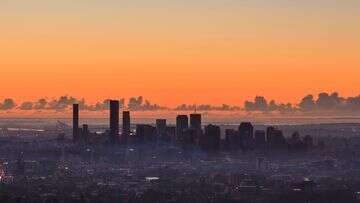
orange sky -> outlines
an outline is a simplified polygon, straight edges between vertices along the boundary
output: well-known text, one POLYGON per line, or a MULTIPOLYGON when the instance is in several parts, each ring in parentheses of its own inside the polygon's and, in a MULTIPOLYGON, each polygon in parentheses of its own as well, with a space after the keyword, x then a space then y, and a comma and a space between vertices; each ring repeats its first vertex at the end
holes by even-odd
POLYGON ((282 0, 267 1, 263 0, 247 1, 207 1, 196 0, 192 3, 186 3, 177 0, 169 1, 156 0, 151 3, 144 0, 124 1, 120 2, 109 0, 75 1, 65 0, 58 2, 39 0, 16 1, 0 1, 0 98, 10 97, 20 101, 33 100, 42 97, 55 97, 66 94, 87 99, 92 102, 106 98, 127 97, 141 95, 155 103, 171 106, 182 103, 200 103, 241 105, 245 99, 250 99, 257 95, 261 95, 284 102, 296 102, 308 93, 316 94, 322 91, 338 91, 342 96, 358 95, 360 84, 360 2, 356 0, 339 1, 327 0, 293 2, 282 0))

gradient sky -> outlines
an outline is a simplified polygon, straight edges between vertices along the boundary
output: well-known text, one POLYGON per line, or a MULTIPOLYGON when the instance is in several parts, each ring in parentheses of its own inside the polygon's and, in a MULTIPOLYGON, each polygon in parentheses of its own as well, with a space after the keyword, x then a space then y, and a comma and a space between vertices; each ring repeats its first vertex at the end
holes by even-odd
POLYGON ((61 0, 57 1, 43 0, 0 0, 0 98, 11 97, 20 101, 36 99, 40 97, 54 97, 67 94, 77 97, 83 97, 92 102, 106 98, 142 95, 153 102, 171 106, 182 103, 238 104, 257 95, 261 95, 284 102, 296 102, 308 93, 316 94, 321 91, 338 91, 342 96, 358 95, 360 84, 360 0, 190 0, 61 0))

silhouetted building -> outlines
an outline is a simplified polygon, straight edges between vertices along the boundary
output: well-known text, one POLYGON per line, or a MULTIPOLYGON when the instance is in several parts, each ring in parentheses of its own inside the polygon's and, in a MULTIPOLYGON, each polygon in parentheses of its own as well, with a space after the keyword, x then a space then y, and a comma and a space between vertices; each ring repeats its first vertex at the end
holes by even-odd
POLYGON ((239 149, 239 135, 237 130, 231 129, 226 129, 225 132, 225 149, 230 150, 234 150, 239 149))
POLYGON ((259 149, 261 149, 265 147, 266 143, 266 135, 265 131, 261 130, 256 130, 255 133, 255 147, 259 149))
POLYGON ((110 140, 110 144, 114 144, 118 141, 119 131, 119 101, 115 100, 111 100, 110 103, 110 136, 109 134, 110 140))
POLYGON ((139 142, 155 142, 156 140, 156 128, 150 125, 144 124, 138 124, 140 125, 136 125, 136 136, 139 142))
POLYGON ((270 127, 267 127, 266 134, 266 141, 267 143, 271 143, 271 138, 273 137, 271 137, 273 129, 274 130, 276 129, 272 126, 268 126, 270 127))
POLYGON ((170 142, 176 142, 176 127, 172 126, 167 126, 166 129, 166 135, 163 139, 165 140, 163 141, 170 142))
POLYGON ((313 146, 313 140, 312 136, 308 135, 306 135, 303 140, 304 140, 304 144, 306 149, 311 149, 313 146))
POLYGON ((123 111, 122 130, 122 136, 121 140, 122 144, 126 144, 128 143, 128 139, 130 135, 130 124, 131 126, 130 119, 130 112, 128 111, 123 111))
POLYGON ((221 134, 220 128, 219 126, 213 125, 210 124, 205 127, 205 130, 204 135, 201 136, 200 141, 200 145, 202 149, 207 150, 219 150, 220 148, 220 132, 221 134))
POLYGON ((190 127, 194 129, 201 129, 201 114, 190 114, 190 127))
POLYGON ((193 113, 195 114, 190 114, 190 128, 194 129, 196 131, 195 134, 195 138, 193 139, 198 140, 199 140, 199 139, 202 134, 202 121, 201 114, 193 113))
POLYGON ((82 130, 82 138, 85 143, 88 143, 89 139, 90 131, 89 133, 88 125, 86 124, 84 124, 82 130))
POLYGON ((24 175, 25 173, 25 163, 23 159, 23 152, 21 152, 18 157, 16 164, 16 174, 19 175, 24 175))
POLYGON ((176 118, 176 136, 178 141, 181 141, 182 133, 185 129, 189 128, 188 120, 188 116, 186 115, 178 115, 176 118))
POLYGON ((253 149, 254 145, 253 137, 254 129, 253 125, 249 122, 245 122, 241 123, 238 130, 240 141, 240 146, 244 149, 253 149))
POLYGON ((73 139, 74 141, 78 141, 79 137, 79 105, 77 104, 73 104, 73 139))
POLYGON ((300 136, 301 135, 297 132, 294 132, 291 137, 288 144, 289 144, 289 149, 292 150, 297 150, 302 149, 304 148, 304 144, 301 139, 300 136))
POLYGON ((192 128, 188 128, 190 129, 186 129, 183 131, 182 138, 182 147, 185 149, 189 149, 193 148, 194 144, 195 146, 197 134, 197 130, 192 128))
POLYGON ((269 132, 269 136, 271 137, 270 141, 269 145, 270 143, 271 148, 276 149, 283 149, 287 147, 287 143, 282 131, 278 129, 275 128, 270 131, 269 132))
POLYGON ((156 119, 156 126, 157 134, 160 138, 161 137, 166 133, 166 129, 167 123, 166 119, 156 119))

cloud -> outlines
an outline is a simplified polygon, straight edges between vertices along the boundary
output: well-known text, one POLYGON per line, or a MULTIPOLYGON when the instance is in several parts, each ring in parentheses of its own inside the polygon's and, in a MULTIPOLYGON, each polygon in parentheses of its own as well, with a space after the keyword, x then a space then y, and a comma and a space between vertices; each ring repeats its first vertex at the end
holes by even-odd
POLYGON ((204 104, 196 105, 194 104, 192 105, 183 104, 178 106, 173 110, 180 111, 193 111, 197 110, 202 111, 231 111, 240 110, 240 108, 236 106, 232 106, 227 104, 223 104, 220 106, 213 106, 208 104, 204 104))
POLYGON ((283 113, 292 112, 296 110, 296 108, 290 103, 278 103, 274 100, 271 100, 268 104, 268 102, 265 97, 261 96, 256 96, 254 100, 255 101, 245 101, 244 104, 244 110, 250 112, 254 111, 263 112, 270 112, 277 111, 283 113))
POLYGON ((23 102, 19 107, 20 110, 32 110, 34 105, 34 103, 32 102, 23 102))
POLYGON ((161 106, 157 104, 153 104, 149 101, 144 99, 142 96, 137 96, 139 97, 131 97, 129 100, 128 104, 128 108, 129 110, 138 111, 158 110, 163 110, 168 108, 161 106))
POLYGON ((335 92, 330 95, 327 93, 320 93, 316 102, 316 104, 317 108, 321 110, 326 110, 339 109, 343 107, 345 106, 342 106, 347 104, 345 103, 343 103, 347 100, 339 96, 338 93, 335 92))
MULTIPOLYGON (((30 101, 26 101, 21 104, 18 109, 21 110, 48 110, 63 111, 72 107, 72 104, 76 103, 79 104, 79 108, 82 110, 93 111, 101 111, 108 110, 110 101, 109 99, 97 102, 94 104, 87 104, 85 99, 78 99, 74 97, 65 95, 51 100, 44 99, 40 99, 34 102, 30 101)), ((127 107, 131 110, 136 111, 154 110, 167 109, 157 104, 152 104, 149 100, 144 100, 142 96, 137 97, 130 97, 127 107)), ((119 99, 120 108, 125 108, 125 99, 119 99)), ((5 110, 5 105, 0 105, 0 110, 5 110)), ((7 99, 6 102, 7 109, 10 109, 7 99)))
MULTIPOLYGON (((91 111, 102 111, 107 110, 109 109, 110 99, 106 99, 101 102, 97 102, 96 104, 91 105, 87 105, 86 106, 85 101, 83 105, 80 105, 80 109, 91 111)), ((125 99, 120 99, 119 102, 119 107, 122 108, 124 107, 125 99)))
POLYGON ((8 99, 3 99, 5 100, 1 103, 0 104, 0 110, 10 110, 16 107, 16 104, 14 100, 10 98, 6 98, 8 99))
POLYGON ((263 112, 272 112, 276 111, 282 113, 302 112, 303 113, 318 113, 333 112, 337 113, 352 112, 360 111, 360 96, 350 97, 346 98, 342 97, 336 92, 331 93, 321 92, 316 98, 310 94, 304 97, 300 100, 298 104, 284 103, 278 103, 273 100, 268 103, 264 97, 260 96, 255 97, 254 101, 244 101, 244 110, 250 112, 256 111, 263 112))
POLYGON ((268 111, 268 103, 264 96, 256 96, 254 100, 255 101, 245 101, 244 104, 244 109, 247 111, 268 111))
POLYGON ((69 96, 62 96, 57 99, 54 99, 48 102, 47 107, 47 109, 54 110, 64 110, 71 106, 71 105, 75 103, 79 103, 81 105, 83 104, 76 99, 76 98, 69 96))
POLYGON ((314 99, 313 95, 308 95, 304 97, 299 104, 299 108, 304 111, 311 111, 316 109, 316 103, 314 99))
POLYGON ((48 100, 41 98, 43 99, 40 99, 36 102, 34 103, 33 108, 33 109, 40 110, 45 109, 48 102, 46 101, 48 100))

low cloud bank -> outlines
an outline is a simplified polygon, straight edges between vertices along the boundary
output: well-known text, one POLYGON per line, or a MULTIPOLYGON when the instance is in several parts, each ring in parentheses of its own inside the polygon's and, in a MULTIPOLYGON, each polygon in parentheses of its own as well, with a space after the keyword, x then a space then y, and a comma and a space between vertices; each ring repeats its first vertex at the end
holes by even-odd
POLYGON ((0 102, 0 110, 10 110, 16 107, 16 104, 14 100, 10 98, 6 98, 1 104, 0 102))
POLYGON ((241 110, 241 108, 236 106, 232 106, 227 104, 223 104, 220 106, 214 106, 206 104, 196 105, 192 105, 183 104, 178 106, 173 110, 180 111, 192 111, 196 110, 201 111, 232 111, 241 110))
MULTIPOLYGON (((245 101, 243 108, 226 104, 215 106, 207 104, 194 105, 190 104, 183 104, 171 109, 151 102, 141 96, 128 98, 127 102, 124 98, 118 99, 120 102, 120 107, 134 111, 147 111, 164 110, 187 111, 192 111, 196 110, 201 111, 238 111, 242 110, 248 112, 259 112, 266 113, 270 112, 289 113, 322 113, 326 112, 343 113, 360 113, 360 96, 348 97, 342 97, 337 93, 328 93, 322 92, 315 97, 312 95, 308 95, 302 98, 297 104, 285 103, 280 103, 273 100, 268 101, 264 96, 257 96, 251 101, 245 101)), ((67 109, 70 109, 73 103, 79 103, 80 109, 90 111, 103 111, 109 109, 109 100, 105 100, 90 104, 86 103, 85 99, 79 99, 69 96, 62 96, 58 98, 50 99, 42 98, 35 101, 26 101, 18 105, 13 98, 7 98, 0 102, 0 111, 9 111, 15 109, 26 111, 34 110, 39 111, 46 110, 63 111, 67 109)))
MULTIPOLYGON (((47 99, 40 99, 36 101, 26 101, 22 103, 18 106, 15 103, 13 99, 5 99, 3 103, 0 103, 0 110, 9 110, 17 108, 17 109, 26 111, 33 110, 48 110, 63 111, 71 108, 73 103, 78 103, 81 110, 94 111, 99 111, 108 110, 110 101, 109 99, 103 101, 97 102, 94 104, 87 104, 85 99, 78 99, 74 97, 68 96, 61 96, 61 97, 49 100, 47 99)), ((120 103, 120 108, 127 108, 133 111, 139 111, 156 110, 167 109, 157 104, 152 104, 150 101, 146 100, 141 96, 137 97, 131 97, 126 106, 124 98, 118 99, 120 103)))
POLYGON ((270 112, 277 111, 283 113, 288 112, 292 112, 296 110, 296 106, 295 108, 291 103, 278 103, 274 100, 272 100, 269 102, 262 96, 256 96, 254 100, 255 101, 245 101, 244 104, 244 110, 250 112, 254 111, 265 112, 270 112))
POLYGON ((294 105, 290 103, 277 103, 272 99, 269 103, 264 97, 260 96, 255 97, 254 101, 245 101, 244 106, 244 110, 250 112, 254 111, 265 112, 279 111, 280 112, 304 112, 308 113, 327 112, 360 112, 360 96, 350 97, 345 98, 340 96, 337 92, 332 93, 328 93, 322 92, 316 98, 312 95, 308 95, 301 99, 297 105, 294 105))
POLYGON ((137 97, 131 97, 129 100, 128 105, 128 109, 131 110, 138 111, 159 110, 163 110, 168 108, 161 106, 157 104, 152 104, 150 101, 146 100, 141 96, 137 97))

